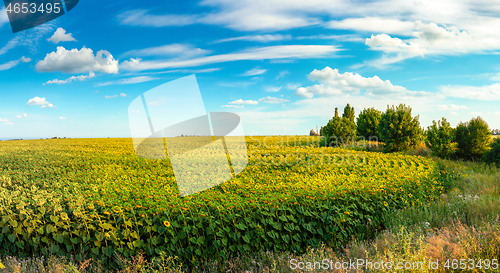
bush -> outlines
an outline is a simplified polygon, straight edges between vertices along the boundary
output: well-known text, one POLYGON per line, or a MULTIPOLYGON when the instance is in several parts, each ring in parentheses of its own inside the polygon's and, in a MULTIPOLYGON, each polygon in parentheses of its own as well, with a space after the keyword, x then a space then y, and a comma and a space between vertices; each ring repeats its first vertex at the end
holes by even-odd
POLYGON ((500 166, 500 138, 495 138, 490 144, 491 150, 488 151, 484 154, 483 159, 485 162, 489 163, 493 163, 499 166, 500 166))
POLYGON ((457 155, 462 158, 470 160, 475 160, 481 158, 486 151, 491 138, 490 135, 490 130, 488 124, 480 117, 471 119, 469 122, 464 123, 460 122, 456 128, 455 137, 457 144, 457 155))
POLYGON ((375 136, 377 140, 380 140, 378 127, 381 119, 381 111, 374 108, 370 108, 368 109, 364 109, 359 115, 357 119, 357 135, 363 137, 367 140, 373 139, 375 136))
POLYGON ((449 157, 453 153, 454 131, 449 122, 443 117, 441 121, 436 122, 434 120, 432 126, 429 126, 426 132, 426 138, 425 143, 428 148, 432 150, 433 155, 438 156, 444 158, 449 157))
POLYGON ((380 139, 385 144, 384 149, 385 152, 395 152, 407 150, 415 147, 421 142, 423 131, 420 126, 419 117, 420 116, 412 117, 412 109, 404 104, 401 104, 397 107, 387 108, 386 112, 382 114, 379 126, 380 139))

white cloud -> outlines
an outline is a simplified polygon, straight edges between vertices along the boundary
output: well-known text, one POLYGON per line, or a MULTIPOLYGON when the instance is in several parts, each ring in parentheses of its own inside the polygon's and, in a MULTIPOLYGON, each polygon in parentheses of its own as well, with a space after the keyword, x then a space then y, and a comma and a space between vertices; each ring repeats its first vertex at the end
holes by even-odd
POLYGON ((18 115, 15 117, 20 118, 27 118, 27 114, 25 113, 21 115, 18 115))
POLYGON ((76 41, 75 37, 74 39, 71 33, 67 33, 65 32, 67 31, 62 28, 58 28, 52 37, 48 38, 47 40, 55 44, 58 44, 59 42, 70 41, 76 41))
POLYGON ((59 119, 64 120, 67 118, 65 117, 60 116, 59 119))
POLYGON ((276 92, 280 91, 282 87, 281 86, 277 87, 273 86, 267 86, 266 88, 265 86, 265 91, 268 92, 276 92))
POLYGON ((36 105, 41 105, 41 108, 58 108, 51 103, 47 101, 45 97, 43 98, 37 97, 35 97, 31 99, 27 102, 27 105, 31 106, 36 105))
POLYGON ((52 83, 60 84, 64 84, 69 83, 73 81, 84 81, 88 79, 92 78, 96 75, 92 72, 90 72, 89 75, 87 75, 73 76, 69 78, 64 80, 60 80, 56 79, 47 81, 44 85, 47 84, 54 84, 52 83))
POLYGON ((21 63, 26 63, 31 61, 31 58, 25 58, 24 56, 20 58, 21 59, 11 61, 0 65, 0 71, 7 70, 12 68, 20 64, 21 63))
POLYGON ((122 79, 115 81, 111 81, 97 84, 99 85, 97 86, 104 86, 116 84, 120 85, 129 84, 133 84, 151 81, 159 79, 160 78, 157 78, 149 76, 138 76, 136 77, 122 79))
POLYGON ((245 106, 241 105, 223 105, 220 107, 227 107, 238 108, 242 108, 245 106))
POLYGON ((127 11, 122 13, 117 16, 118 21, 123 25, 138 26, 156 27, 179 26, 183 26, 192 24, 196 23, 197 16, 189 15, 155 15, 147 14, 148 10, 138 9, 127 11))
POLYGON ((414 29, 415 25, 413 22, 402 21, 397 19, 386 18, 372 17, 364 17, 360 18, 348 18, 338 21, 331 21, 326 24, 328 28, 341 29, 345 29, 365 32, 372 33, 388 33, 393 34, 404 35, 408 36, 411 35, 414 29))
POLYGON ((470 99, 475 100, 496 101, 500 101, 500 83, 490 84, 492 85, 478 86, 455 86, 449 85, 441 87, 441 90, 443 94, 450 97, 454 97, 470 99))
POLYGON ((4 7, 3 6, 0 10, 0 27, 4 24, 9 22, 8 14, 7 13, 4 7))
POLYGON ((245 100, 239 99, 238 100, 227 103, 229 104, 246 105, 254 105, 258 104, 258 101, 249 100, 245 100))
POLYGON ((247 41, 260 42, 264 43, 278 41, 286 40, 290 40, 292 39, 291 35, 271 34, 266 34, 264 35, 253 35, 237 37, 223 39, 213 42, 216 43, 220 43, 234 41, 247 41))
MULTIPOLYGON (((126 97, 128 96, 124 93, 120 93, 119 95, 106 95, 105 98, 108 99, 120 97, 126 97)), ((151 104, 149 105, 153 105, 155 104, 151 104)))
POLYGON ((185 58, 203 55, 210 53, 210 51, 199 48, 194 47, 193 45, 187 44, 181 44, 175 43, 177 44, 172 44, 155 47, 153 47, 137 50, 132 50, 125 53, 124 55, 131 56, 133 55, 138 56, 173 56, 185 58))
POLYGON ((286 70, 285 71, 281 71, 276 78, 276 80, 278 80, 282 78, 286 75, 290 73, 286 70))
POLYGON ((291 90, 295 90, 301 86, 301 84, 297 83, 288 83, 287 86, 287 88, 291 90))
POLYGON ((274 104, 281 103, 289 101, 289 100, 281 98, 277 98, 269 96, 259 99, 259 102, 270 103, 274 104))
POLYGON ((362 77, 361 75, 348 72, 341 74, 339 73, 338 69, 331 69, 330 67, 326 67, 321 70, 315 70, 310 73, 308 77, 311 80, 318 81, 321 83, 311 86, 298 88, 294 94, 300 97, 311 98, 315 95, 324 95, 328 96, 346 94, 359 94, 361 90, 366 90, 365 95, 377 97, 382 95, 415 96, 428 94, 425 92, 410 91, 401 86, 394 85, 388 80, 381 80, 378 76, 370 77, 362 77))
POLYGON ((254 68, 242 74, 244 76, 252 76, 264 74, 267 70, 265 69, 254 68))
POLYGON ((438 105, 438 109, 440 110, 447 111, 455 111, 463 109, 468 109, 468 107, 463 105, 456 105, 452 104, 450 105, 438 105))
POLYGON ((60 45, 55 52, 48 53, 45 58, 36 64, 36 68, 38 72, 52 72, 59 71, 65 73, 78 73, 96 71, 114 74, 118 73, 118 63, 109 52, 104 50, 98 51, 94 57, 93 51, 89 48, 84 47, 80 50, 77 49, 67 50, 60 45))
POLYGON ((404 40, 384 34, 373 35, 365 40, 365 44, 374 50, 382 51, 385 55, 381 58, 367 64, 380 67, 407 59, 419 56, 434 55, 453 55, 469 53, 482 53, 495 50, 500 50, 500 36, 496 37, 479 32, 461 30, 455 26, 439 26, 434 23, 424 24, 419 21, 415 21, 415 30, 412 34, 413 38, 404 40))
POLYGON ((15 123, 13 123, 8 119, 4 118, 0 118, 0 122, 4 124, 2 125, 12 125, 15 123))
POLYGON ((233 53, 223 54, 178 61, 144 61, 132 58, 128 61, 122 62, 121 66, 123 69, 137 71, 144 70, 189 67, 198 66, 216 63, 247 60, 266 60, 290 58, 293 59, 302 59, 319 58, 331 56, 336 52, 340 50, 338 47, 326 45, 285 45, 281 46, 275 46, 254 48, 233 53))

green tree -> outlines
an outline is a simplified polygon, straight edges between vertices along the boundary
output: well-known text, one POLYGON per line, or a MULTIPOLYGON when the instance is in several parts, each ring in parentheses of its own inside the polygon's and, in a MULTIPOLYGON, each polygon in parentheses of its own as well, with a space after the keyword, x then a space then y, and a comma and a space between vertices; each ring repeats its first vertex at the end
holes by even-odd
POLYGON ((348 103, 344 109, 344 111, 342 117, 345 118, 346 118, 353 122, 355 121, 355 112, 354 107, 351 107, 348 103))
POLYGON ((457 126, 455 133, 455 137, 457 144, 457 155, 462 158, 472 160, 479 159, 485 152, 491 139, 489 125, 481 117, 477 117, 472 119, 466 123, 460 122, 457 126))
POLYGON ((376 138, 378 141, 380 137, 378 128, 381 118, 381 111, 374 108, 370 108, 368 109, 364 109, 359 115, 357 119, 357 135, 363 137, 367 140, 370 140, 370 138, 376 138))
POLYGON ((443 117, 442 119, 437 122, 433 120, 432 125, 428 127, 425 134, 426 138, 425 142, 427 147, 431 149, 434 155, 445 158, 450 156, 453 152, 453 148, 454 136, 455 133, 449 122, 443 117))
POLYGON ((379 132, 381 141, 384 143, 384 152, 394 152, 407 150, 416 146, 420 143, 422 139, 423 129, 420 127, 419 116, 412 117, 412 108, 401 103, 399 106, 390 108, 388 107, 385 113, 382 114, 380 123, 379 124, 379 132))
MULTIPOLYGON (((342 117, 342 118, 338 116, 338 107, 335 110, 335 115, 321 130, 321 135, 325 137, 327 146, 338 146, 345 145, 353 143, 356 139, 356 124, 347 117, 342 117)), ((346 108, 350 108, 349 104, 346 108)), ((354 111, 353 107, 351 111, 354 111)), ((346 112, 345 108, 343 112, 346 112)))
POLYGON ((499 166, 500 166, 500 138, 495 138, 490 144, 491 149, 484 154, 483 159, 485 162, 489 163, 493 163, 499 166))

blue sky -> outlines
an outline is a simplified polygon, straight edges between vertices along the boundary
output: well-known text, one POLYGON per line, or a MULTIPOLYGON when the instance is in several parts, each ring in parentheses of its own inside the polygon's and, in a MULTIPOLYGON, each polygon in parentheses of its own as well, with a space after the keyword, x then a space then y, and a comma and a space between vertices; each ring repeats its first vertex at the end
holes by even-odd
POLYGON ((409 104, 420 117, 421 125, 425 127, 444 116, 454 125, 477 116, 483 117, 492 128, 500 128, 500 17, 500 3, 484 1, 400 1, 262 0, 146 1, 124 1, 109 3, 90 0, 81 2, 66 15, 36 28, 12 34, 5 9, 0 9, 0 139, 19 138, 74 137, 129 137, 128 106, 137 97, 154 87, 195 73, 207 111, 230 111, 240 114, 246 135, 267 135, 308 134, 310 129, 326 124, 337 106, 341 109, 349 102, 358 113, 364 108, 374 107, 384 111, 388 105, 409 104))

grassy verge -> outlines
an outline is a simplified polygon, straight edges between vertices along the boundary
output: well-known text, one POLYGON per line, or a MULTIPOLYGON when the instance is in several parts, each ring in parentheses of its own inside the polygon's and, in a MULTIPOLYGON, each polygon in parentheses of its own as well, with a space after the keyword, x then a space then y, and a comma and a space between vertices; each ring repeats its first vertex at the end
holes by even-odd
MULTIPOLYGON (((376 262, 393 262, 395 267, 397 262, 408 263, 411 267, 403 272, 451 272, 453 267, 452 261, 445 268, 445 260, 456 259, 459 267, 460 259, 464 259, 469 272, 491 272, 486 265, 486 258, 490 264, 493 259, 500 259, 500 169, 493 166, 482 163, 439 160, 448 170, 459 175, 448 194, 441 195, 440 200, 423 205, 390 212, 384 219, 385 230, 370 241, 353 241, 343 249, 332 249, 327 246, 308 250, 303 256, 285 252, 267 252, 252 253, 232 258, 228 263, 209 262, 202 268, 195 268, 194 272, 309 272, 308 266, 314 269, 325 268, 325 263, 334 267, 345 261, 361 259, 376 262), (429 261, 439 261, 439 270, 428 270, 429 261), (470 260, 474 260, 474 266, 471 270, 470 260)), ((1 272, 106 272, 100 261, 91 261, 77 262, 73 259, 48 255, 43 258, 39 257, 26 258, 2 257, 1 261, 5 268, 1 272)), ((172 258, 161 256, 154 261, 147 261, 141 254, 129 260, 115 257, 122 265, 122 272, 181 272, 182 265, 172 258)), ((361 267, 357 270, 313 270, 319 272, 364 272, 361 267)), ((426 151, 416 151, 417 155, 426 151)))

